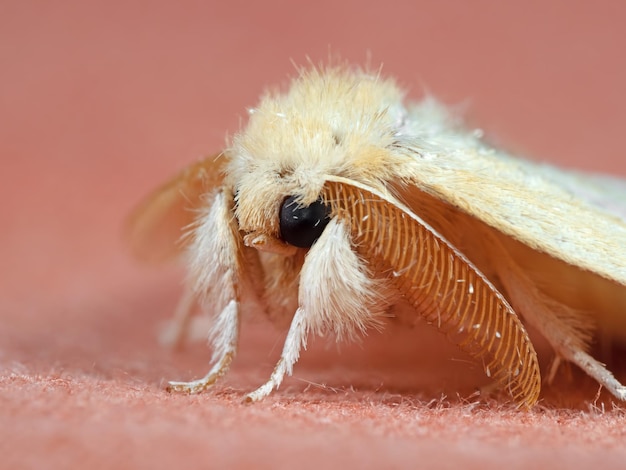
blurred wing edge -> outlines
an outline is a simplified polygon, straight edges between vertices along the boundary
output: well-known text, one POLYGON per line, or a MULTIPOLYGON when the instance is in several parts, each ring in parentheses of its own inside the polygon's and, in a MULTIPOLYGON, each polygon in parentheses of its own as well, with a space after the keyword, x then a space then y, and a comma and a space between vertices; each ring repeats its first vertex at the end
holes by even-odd
POLYGON ((187 244, 188 237, 184 237, 187 229, 194 223, 198 211, 206 201, 203 196, 221 187, 224 176, 223 171, 226 160, 221 153, 203 159, 185 168, 173 178, 158 188, 142 201, 126 220, 124 231, 125 238, 133 255, 143 261, 154 263, 162 262, 179 256, 187 244))

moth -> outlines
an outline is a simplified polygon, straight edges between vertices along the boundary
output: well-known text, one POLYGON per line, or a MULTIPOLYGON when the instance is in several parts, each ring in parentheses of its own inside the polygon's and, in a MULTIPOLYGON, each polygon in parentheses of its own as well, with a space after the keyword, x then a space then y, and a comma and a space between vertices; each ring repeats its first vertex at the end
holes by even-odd
POLYGON ((195 393, 207 389, 226 373, 236 353, 243 305, 250 299, 262 305, 271 319, 290 323, 279 361, 268 381, 246 396, 252 402, 268 396, 292 370, 310 336, 333 334, 340 340, 354 337, 394 316, 420 317, 472 356, 520 407, 531 407, 538 399, 542 380, 537 355, 524 323, 534 326, 553 347, 557 358, 574 363, 620 400, 626 399, 626 389, 603 364, 588 353, 591 341, 624 342, 626 338, 626 183, 617 179, 579 174, 519 159, 485 144, 479 131, 466 130, 458 120, 431 98, 411 104, 393 80, 346 65, 301 69, 286 91, 269 91, 249 113, 249 121, 222 152, 191 165, 151 195, 132 216, 129 228, 131 243, 140 256, 152 258, 183 256, 188 267, 188 283, 173 326, 177 341, 184 335, 196 303, 214 319, 209 338, 213 348, 212 367, 205 377, 189 382, 170 382, 169 390, 195 393))

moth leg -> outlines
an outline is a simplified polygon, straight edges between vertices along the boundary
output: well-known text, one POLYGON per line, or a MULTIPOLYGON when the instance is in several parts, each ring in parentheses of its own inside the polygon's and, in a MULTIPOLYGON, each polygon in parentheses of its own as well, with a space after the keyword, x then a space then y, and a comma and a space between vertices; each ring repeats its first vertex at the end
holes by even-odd
POLYGON ((597 360, 584 350, 585 346, 581 345, 567 324, 554 313, 553 309, 537 303, 534 308, 522 310, 525 319, 540 331, 555 350, 557 357, 551 369, 549 379, 553 378, 562 359, 575 364, 620 400, 626 400, 626 389, 601 362, 597 360))
POLYGON ((550 384, 553 382, 557 372, 562 363, 562 358, 560 355, 556 355, 552 361, 549 368, 549 371, 546 378, 547 383, 550 384))
POLYGON ((309 331, 321 337, 327 332, 332 331, 339 340, 345 337, 352 337, 370 327, 379 325, 380 317, 386 306, 380 295, 381 286, 373 284, 364 261, 352 250, 349 228, 346 222, 334 218, 329 223, 320 237, 308 252, 301 270, 298 297, 299 306, 293 318, 285 342, 281 356, 269 380, 256 390, 246 396, 246 401, 257 401, 265 397, 280 385, 285 375, 291 375, 293 368, 299 357, 301 348, 306 348, 307 338, 309 331))
POLYGON ((190 286, 186 285, 182 295, 176 307, 173 317, 167 323, 165 327, 159 336, 159 339, 162 344, 178 350, 187 338, 189 333, 193 308, 196 302, 196 296, 193 290, 190 286))
POLYGON ((294 316, 288 333, 285 342, 281 356, 272 373, 269 380, 264 384, 246 396, 245 401, 250 402, 258 401, 269 395, 273 390, 278 388, 284 379, 285 374, 292 375, 293 367, 297 361, 302 347, 306 348, 307 327, 306 322, 306 313, 302 308, 298 308, 294 316))
POLYGON ((564 357, 572 362, 576 364, 608 390, 616 397, 621 400, 626 400, 626 386, 622 385, 605 366, 604 364, 598 361, 584 351, 574 349, 566 352, 570 354, 564 357))
POLYGON ((218 316, 212 331, 214 350, 212 361, 214 365, 206 375, 200 379, 188 382, 169 382, 168 390, 176 392, 199 393, 211 386, 228 371, 232 361, 236 355, 238 342, 240 318, 238 304, 235 300, 231 300, 218 316))
MULTIPOLYGON (((236 353, 239 334, 240 314, 239 310, 241 285, 245 278, 241 269, 245 255, 243 246, 238 236, 237 223, 232 213, 232 197, 229 190, 221 190, 214 196, 206 211, 199 216, 193 231, 193 241, 189 246, 190 276, 193 295, 200 299, 203 310, 208 311, 215 309, 219 312, 211 329, 210 342, 213 347, 212 367, 203 378, 189 382, 170 382, 168 390, 178 392, 198 393, 206 389, 227 372, 236 353)), ((183 316, 189 316, 187 311, 183 316)))
POLYGON ((626 400, 626 387, 620 383, 606 367, 585 351, 589 337, 590 325, 581 318, 581 313, 549 298, 539 290, 521 270, 518 266, 511 262, 506 271, 499 273, 514 306, 520 310, 524 318, 532 325, 539 330, 554 349, 558 357, 551 369, 550 376, 554 375, 561 359, 574 363, 620 400, 626 400))

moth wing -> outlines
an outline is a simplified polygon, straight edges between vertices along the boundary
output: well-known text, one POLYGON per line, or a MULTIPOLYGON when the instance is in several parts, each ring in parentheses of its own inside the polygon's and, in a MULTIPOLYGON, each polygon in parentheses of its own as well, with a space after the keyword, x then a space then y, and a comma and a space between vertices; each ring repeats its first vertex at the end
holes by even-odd
POLYGON ((426 159, 418 152, 406 173, 410 181, 423 191, 525 244, 529 247, 623 285, 626 283, 626 183, 610 178, 583 175, 525 161, 483 147, 475 141, 474 147, 431 152, 426 159))
POLYGON ((132 250, 137 257, 144 260, 154 262, 162 261, 178 255, 186 245, 185 229, 194 223, 197 210, 204 202, 202 196, 210 192, 221 185, 223 180, 223 167, 226 160, 219 154, 201 160, 185 168, 176 176, 149 195, 133 212, 127 221, 126 234, 132 250))
POLYGON ((544 172, 548 173, 549 177, 572 193, 577 195, 594 206, 607 211, 626 222, 626 181, 616 178, 604 175, 596 174, 588 174, 572 171, 564 171, 551 167, 546 167, 544 172))

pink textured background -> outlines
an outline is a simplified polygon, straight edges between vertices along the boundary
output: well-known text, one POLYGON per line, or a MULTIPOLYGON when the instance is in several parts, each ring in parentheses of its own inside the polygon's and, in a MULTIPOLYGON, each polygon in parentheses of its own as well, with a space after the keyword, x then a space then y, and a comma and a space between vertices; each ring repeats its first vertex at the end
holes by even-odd
POLYGON ((439 337, 421 329, 372 334, 360 345, 335 348, 315 343, 282 388, 265 402, 249 407, 239 404, 244 393, 268 378, 284 335, 257 319, 244 327, 241 354, 228 378, 214 392, 192 397, 166 394, 163 381, 195 377, 205 372, 210 352, 201 344, 175 354, 157 345, 157 327, 170 315, 180 290, 181 272, 172 266, 154 270, 130 260, 120 237, 123 218, 146 192, 196 158, 221 148, 225 134, 237 130, 245 110, 265 87, 284 82, 294 71, 289 59, 302 64, 308 54, 315 62, 326 59, 330 50, 353 62, 384 63, 384 71, 409 86, 415 98, 425 89, 451 104, 466 103, 473 122, 483 126, 491 140, 528 155, 564 165, 626 176, 626 160, 623 149, 626 119, 625 4, 615 1, 585 2, 398 1, 376 2, 321 0, 309 6, 274 0, 261 2, 127 2, 3 2, 0 6, 0 345, 0 468, 66 468, 263 467, 268 468, 329 466, 479 468, 544 466, 617 468, 625 463, 626 417, 604 393, 594 402, 596 386, 576 371, 545 390, 543 404, 531 412, 517 412, 495 401, 477 406, 471 392, 484 379, 477 364, 469 363, 439 337))

